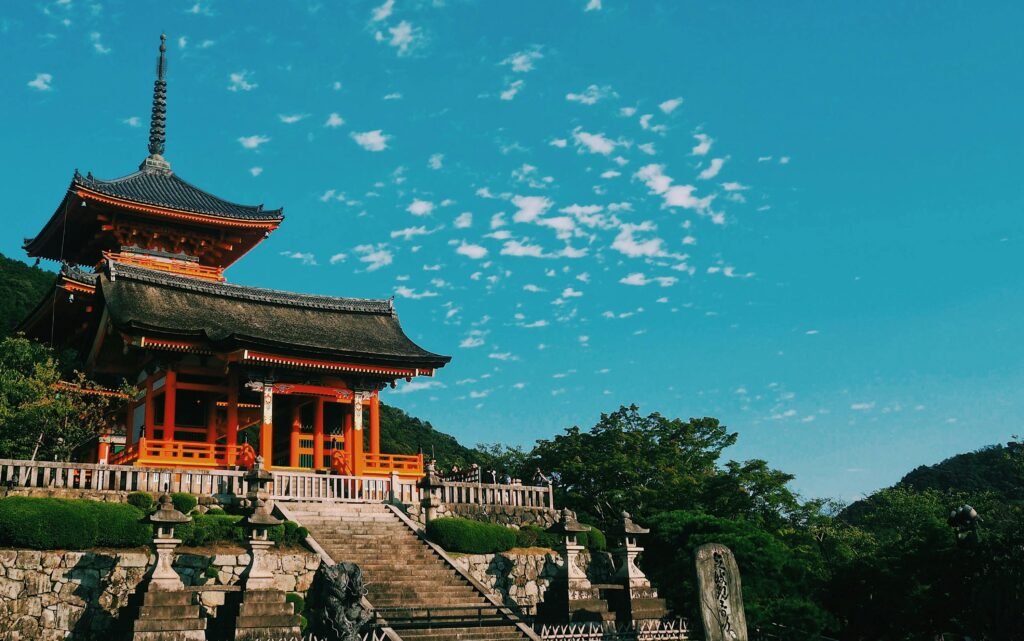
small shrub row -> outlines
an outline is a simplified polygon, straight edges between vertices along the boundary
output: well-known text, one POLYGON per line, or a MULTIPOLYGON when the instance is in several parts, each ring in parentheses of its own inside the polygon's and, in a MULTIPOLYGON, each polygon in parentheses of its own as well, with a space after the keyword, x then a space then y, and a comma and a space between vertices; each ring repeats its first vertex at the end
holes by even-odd
POLYGON ((603 551, 607 550, 607 542, 604 533, 596 527, 587 525, 591 531, 577 534, 577 540, 578 544, 583 546, 590 550, 603 551))
POLYGON ((450 552, 482 554, 505 552, 516 545, 516 535, 514 531, 503 526, 454 517, 431 520, 427 526, 428 538, 450 552))
POLYGON ((526 548, 533 547, 556 548, 562 543, 562 537, 554 533, 549 532, 537 526, 531 525, 525 525, 520 527, 516 532, 516 547, 522 547, 526 548))
POLYGON ((78 550, 91 547, 136 547, 145 545, 153 539, 151 526, 143 522, 144 512, 133 505, 80 500, 20 497, 8 497, 0 501, 0 545, 46 550, 57 549, 78 550))
MULTIPOLYGON (((147 546, 153 539, 152 526, 146 520, 145 498, 130 499, 130 503, 121 504, 95 501, 23 497, 8 497, 0 500, 0 545, 41 550, 79 550, 94 547, 126 548, 147 546)), ((192 521, 175 527, 175 536, 188 546, 201 546, 222 543, 245 545, 249 534, 241 515, 210 514, 192 514, 192 521)), ((300 546, 308 534, 308 530, 289 520, 280 525, 269 528, 268 538, 282 545, 300 546)), ((133 493, 150 498, 152 508, 152 497, 145 493, 133 493)))

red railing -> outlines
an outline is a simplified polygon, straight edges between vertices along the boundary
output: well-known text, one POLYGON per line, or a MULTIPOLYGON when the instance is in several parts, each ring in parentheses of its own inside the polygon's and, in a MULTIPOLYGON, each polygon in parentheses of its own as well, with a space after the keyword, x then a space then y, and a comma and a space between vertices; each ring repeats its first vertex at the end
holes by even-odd
POLYGON ((394 472, 405 478, 417 478, 423 476, 423 455, 376 454, 370 453, 363 453, 361 460, 356 460, 354 465, 350 465, 344 450, 333 452, 331 460, 333 473, 344 475, 373 476, 387 476, 394 472))
POLYGON ((256 455, 254 450, 249 444, 233 445, 167 440, 150 440, 143 437, 139 442, 110 457, 109 463, 115 465, 133 464, 151 467, 184 466, 193 467, 223 467, 233 465, 252 467, 255 462, 256 455))

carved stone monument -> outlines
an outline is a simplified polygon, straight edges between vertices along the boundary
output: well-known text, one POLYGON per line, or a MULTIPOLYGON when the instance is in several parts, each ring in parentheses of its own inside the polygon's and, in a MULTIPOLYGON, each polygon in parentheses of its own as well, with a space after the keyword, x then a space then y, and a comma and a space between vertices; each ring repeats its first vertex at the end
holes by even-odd
POLYGON ((309 617, 309 631, 318 638, 327 641, 359 641, 361 634, 372 616, 371 612, 363 607, 363 598, 367 592, 360 569, 357 565, 349 563, 340 563, 333 566, 322 564, 316 574, 307 598, 309 617))
POLYGON ((703 545, 696 550, 695 557, 702 620, 705 630, 705 641, 748 641, 748 637, 739 569, 731 550, 723 545, 711 543, 703 545))

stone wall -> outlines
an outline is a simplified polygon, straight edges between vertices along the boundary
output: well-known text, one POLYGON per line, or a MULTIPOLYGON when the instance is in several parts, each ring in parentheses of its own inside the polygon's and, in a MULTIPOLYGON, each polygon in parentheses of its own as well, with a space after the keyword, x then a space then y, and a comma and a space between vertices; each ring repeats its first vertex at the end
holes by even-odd
MULTIPOLYGON (((72 631, 74 640, 108 640, 110 632, 117 628, 118 609, 126 605, 129 597, 153 567, 155 555, 145 550, 104 552, 92 551, 87 552, 12 550, 0 550, 0 641, 63 641, 72 631)), ((175 555, 174 567, 186 585, 230 586, 237 584, 250 559, 249 554, 225 554, 210 556, 191 554, 175 555)), ((309 552, 269 553, 267 560, 279 589, 304 593, 309 587, 320 561, 319 555, 309 552)), ((200 601, 207 616, 214 616, 217 606, 224 604, 225 591, 216 589, 201 592, 200 601)))
MULTIPOLYGON (((505 506, 455 503, 457 504, 443 504, 437 508, 438 517, 453 516, 514 527, 520 527, 524 525, 533 525, 546 529, 558 522, 558 515, 556 511, 547 509, 516 506, 505 506)), ((408 513, 411 519, 419 525, 424 526, 423 510, 420 505, 408 506, 408 513)))
POLYGON ((478 555, 462 555, 454 558, 455 563, 464 571, 485 586, 508 606, 529 613, 544 599, 544 595, 553 580, 563 571, 564 561, 558 553, 553 551, 545 553, 523 554, 509 553, 478 555))

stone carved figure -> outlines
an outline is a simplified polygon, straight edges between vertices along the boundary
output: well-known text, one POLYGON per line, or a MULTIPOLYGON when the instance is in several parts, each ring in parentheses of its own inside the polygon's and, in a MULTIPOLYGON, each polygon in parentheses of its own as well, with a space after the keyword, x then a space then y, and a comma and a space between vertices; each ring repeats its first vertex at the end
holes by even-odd
POLYGON ((316 574, 308 596, 309 630, 316 638, 326 641, 358 641, 372 615, 363 607, 361 602, 367 591, 363 579, 361 570, 357 565, 349 563, 339 563, 333 566, 322 564, 316 574))
POLYGON ((695 553, 695 557, 702 621, 704 625, 706 641, 749 641, 742 596, 742 590, 739 570, 731 550, 723 545, 713 543, 700 546, 695 553))

